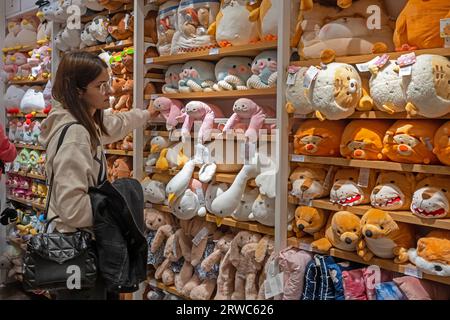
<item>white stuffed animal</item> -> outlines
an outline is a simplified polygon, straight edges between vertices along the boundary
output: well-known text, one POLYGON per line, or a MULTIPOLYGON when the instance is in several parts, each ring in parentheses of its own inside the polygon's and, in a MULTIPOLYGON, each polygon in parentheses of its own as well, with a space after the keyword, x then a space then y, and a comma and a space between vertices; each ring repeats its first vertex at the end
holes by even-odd
POLYGON ((42 88, 41 88, 37 86, 32 86, 34 87, 29 88, 24 95, 20 103, 20 108, 21 112, 25 113, 29 113, 34 111, 37 112, 42 112, 45 108, 45 102, 42 88))
POLYGON ((144 196, 144 200, 151 203, 156 204, 162 204, 165 202, 166 196, 165 190, 167 185, 163 182, 149 177, 147 177, 142 180, 141 184, 143 188, 144 196))
POLYGON ((21 29, 17 35, 16 38, 18 45, 22 47, 32 47, 36 45, 37 37, 37 31, 36 33, 37 28, 35 20, 31 19, 23 18, 20 24, 21 28, 21 29))
POLYGON ((245 190, 244 194, 242 195, 241 202, 238 208, 233 212, 232 216, 235 220, 242 221, 248 221, 253 220, 250 217, 255 200, 259 197, 259 192, 258 188, 253 188, 247 187, 245 190))
POLYGON ((108 42, 107 41, 108 36, 109 38, 108 28, 109 24, 109 20, 107 17, 99 15, 94 18, 89 26, 89 30, 91 35, 98 41, 102 43, 108 42))
POLYGON ((61 41, 63 41, 69 49, 69 50, 78 49, 80 46, 81 40, 81 36, 80 38, 81 33, 80 29, 70 29, 66 26, 61 34, 61 41))
POLYGON ((260 89, 274 87, 276 86, 277 78, 277 50, 269 50, 268 51, 264 51, 258 55, 254 59, 251 67, 253 74, 247 81, 247 87, 250 89, 260 89))
POLYGON ((244 90, 248 89, 246 85, 248 80, 252 74, 251 68, 252 64, 252 59, 245 57, 225 57, 218 62, 215 67, 215 75, 217 82, 213 87, 215 91, 230 90, 244 90))
MULTIPOLYGON (((253 204, 252 211, 249 217, 251 220, 255 220, 260 223, 267 226, 273 227, 275 224, 275 198, 269 198, 263 195, 259 195, 253 204)), ((295 210, 295 205, 289 204, 288 205, 287 220, 288 224, 293 219, 295 210)))
POLYGON ((80 42, 80 47, 81 49, 86 47, 93 46, 97 44, 97 41, 93 36, 90 31, 90 25, 92 24, 92 20, 91 22, 88 22, 84 27, 80 35, 81 43, 80 42))
POLYGON ((166 193, 168 198, 169 204, 172 204, 174 200, 183 194, 188 187, 190 182, 196 165, 193 160, 189 160, 183 167, 169 182, 166 187, 166 193))
POLYGON ((289 76, 295 78, 292 84, 287 84, 285 93, 286 97, 286 110, 289 114, 293 114, 306 115, 313 112, 313 108, 307 98, 305 94, 305 89, 303 84, 306 72, 309 69, 306 67, 302 67, 290 66, 287 73, 291 75, 289 76))
POLYGON ((4 106, 4 107, 8 113, 18 113, 20 108, 20 104, 25 93, 27 89, 27 87, 20 86, 10 85, 7 90, 3 98, 4 106))
POLYGON ((7 24, 8 33, 4 39, 3 50, 4 51, 10 50, 17 47, 19 45, 18 42, 17 36, 18 34, 21 30, 21 25, 16 21, 9 21, 7 24))
POLYGON ((63 52, 67 51, 71 48, 63 41, 62 36, 63 31, 64 33, 64 29, 62 29, 56 34, 54 34, 54 38, 53 40, 55 45, 57 49, 63 52))

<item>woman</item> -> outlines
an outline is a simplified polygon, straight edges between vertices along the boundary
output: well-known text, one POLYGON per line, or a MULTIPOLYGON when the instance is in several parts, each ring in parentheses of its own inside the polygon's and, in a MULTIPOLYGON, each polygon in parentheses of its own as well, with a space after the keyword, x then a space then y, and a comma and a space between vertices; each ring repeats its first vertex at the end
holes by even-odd
POLYGON ((3 128, 1 124, 0 125, 0 175, 2 174, 3 170, 3 164, 7 162, 12 162, 16 158, 17 152, 14 144, 9 141, 7 136, 6 136, 3 128))
MULTIPOLYGON (((47 118, 42 124, 42 131, 38 141, 47 149, 46 173, 49 178, 54 174, 52 191, 49 208, 47 215, 48 220, 57 215, 55 227, 58 232, 74 232, 78 228, 89 228, 93 226, 93 217, 90 199, 88 192, 89 187, 96 186, 106 175, 106 163, 102 145, 108 144, 124 138, 132 130, 145 124, 150 118, 150 113, 146 110, 134 109, 128 112, 115 114, 103 113, 109 106, 110 78, 108 67, 105 62, 95 55, 85 52, 72 52, 64 55, 59 65, 54 82, 52 93, 53 97, 59 104, 55 105, 47 118), (55 154, 60 133, 65 124, 79 122, 68 129, 59 151, 55 154)), ((106 292, 100 283, 93 290, 64 290, 57 293, 57 299, 104 299, 106 292)))

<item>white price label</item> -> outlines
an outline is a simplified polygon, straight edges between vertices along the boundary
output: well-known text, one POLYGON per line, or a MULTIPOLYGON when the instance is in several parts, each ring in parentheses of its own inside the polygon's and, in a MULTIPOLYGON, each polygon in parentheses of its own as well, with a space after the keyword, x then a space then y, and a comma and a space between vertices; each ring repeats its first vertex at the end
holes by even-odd
POLYGON ((368 187, 370 174, 370 169, 368 168, 361 168, 360 171, 359 175, 358 184, 357 185, 361 187, 366 188, 368 187))
POLYGON ((209 55, 215 55, 219 54, 219 48, 211 48, 209 51, 209 55))
POLYGON ((146 64, 152 64, 154 61, 154 59, 152 58, 147 58, 145 61, 146 64))
POLYGON ((38 66, 39 67, 34 67, 31 69, 31 73, 33 77, 37 77, 39 73, 41 68, 38 66))
POLYGON ((288 75, 286 83, 288 85, 294 85, 296 80, 297 74, 298 73, 288 73, 288 75))
POLYGON ((116 42, 116 45, 119 46, 123 45, 123 40, 116 42))
POLYGON ((450 37, 450 18, 446 18, 444 19, 440 19, 440 37, 442 38, 449 39, 450 37))
POLYGON ((170 131, 169 136, 169 140, 172 141, 178 141, 179 139, 179 138, 175 133, 175 131, 170 131))
POLYGON ((201 240, 205 238, 208 234, 209 232, 207 228, 205 227, 203 227, 197 234, 193 239, 192 242, 195 246, 198 246, 201 240))
POLYGON ((202 188, 198 188, 197 190, 196 188, 196 194, 197 194, 200 206, 204 206, 205 205, 205 201, 203 189, 202 188))
POLYGON ((410 64, 409 66, 403 67, 400 68, 399 75, 400 77, 409 76, 411 75, 412 71, 412 67, 410 64))
POLYGON ((296 118, 303 119, 307 118, 307 114, 302 114, 294 113, 293 118, 296 118))
POLYGON ((153 207, 152 203, 146 202, 145 204, 145 208, 152 208, 153 207))
POLYGON ((14 162, 13 167, 13 172, 17 172, 19 171, 21 166, 20 163, 16 162, 14 162))
POLYGON ((303 155, 292 155, 292 161, 295 162, 305 162, 305 156, 303 155))
POLYGON ((284 291, 284 273, 282 272, 273 277, 269 277, 265 280, 264 284, 265 288, 265 295, 266 299, 268 299, 283 293, 284 291))
POLYGON ((307 243, 299 243, 298 247, 303 250, 310 252, 312 252, 313 251, 312 246, 311 244, 307 243))
POLYGON ((421 270, 420 270, 415 267, 406 267, 404 271, 404 274, 407 275, 412 276, 417 278, 422 279, 423 275, 421 270))
POLYGON ((5 172, 9 172, 11 168, 11 163, 6 163, 5 166, 5 172))
POLYGON ((305 74, 303 86, 305 87, 303 88, 310 88, 313 81, 314 81, 318 74, 320 70, 314 66, 310 66, 306 72, 305 74))
POLYGON ((369 67, 375 63, 379 58, 379 56, 376 57, 367 62, 359 64, 356 64, 356 66, 359 72, 367 72, 369 71, 369 67))
POLYGON ((153 94, 150 96, 151 100, 154 100, 158 98, 160 96, 157 94, 153 94))

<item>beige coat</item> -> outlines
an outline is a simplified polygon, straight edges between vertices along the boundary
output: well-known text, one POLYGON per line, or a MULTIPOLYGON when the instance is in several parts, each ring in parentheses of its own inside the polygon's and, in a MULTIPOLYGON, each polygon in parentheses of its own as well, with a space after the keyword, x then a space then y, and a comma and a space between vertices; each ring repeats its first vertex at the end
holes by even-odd
MULTIPOLYGON (((100 161, 103 161, 106 171, 102 145, 94 151, 91 147, 89 132, 81 125, 73 125, 68 129, 64 141, 55 157, 56 148, 63 125, 77 120, 68 111, 57 105, 52 110, 47 118, 42 123, 42 131, 38 142, 47 149, 46 172, 49 181, 54 169, 54 180, 48 215, 48 220, 56 215, 60 216, 56 221, 56 229, 61 232, 73 232, 78 228, 85 228, 92 227, 93 223, 92 207, 88 193, 89 187, 96 185, 100 170, 100 161)), ((108 144, 121 139, 134 129, 145 124, 150 116, 147 110, 134 109, 131 111, 122 113, 112 114, 105 112, 104 124, 110 136, 101 136, 101 144, 108 144)))

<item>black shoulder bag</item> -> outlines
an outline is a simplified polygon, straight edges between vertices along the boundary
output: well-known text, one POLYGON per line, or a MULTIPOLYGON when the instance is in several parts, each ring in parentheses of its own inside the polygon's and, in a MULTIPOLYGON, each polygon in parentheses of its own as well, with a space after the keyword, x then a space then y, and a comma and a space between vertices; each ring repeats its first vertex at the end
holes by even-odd
MULTIPOLYGON (((82 289, 91 288, 95 285, 97 276, 97 263, 96 251, 94 247, 92 237, 90 233, 79 229, 75 232, 71 233, 47 233, 49 224, 60 216, 56 216, 47 222, 44 232, 34 236, 29 240, 24 258, 23 269, 23 283, 24 289, 28 291, 41 290, 76 289, 82 289)), ((55 156, 60 148, 69 127, 78 122, 73 122, 66 125, 61 132, 58 142, 55 156)), ((48 212, 53 184, 54 174, 52 173, 46 207, 46 214, 48 212)))

